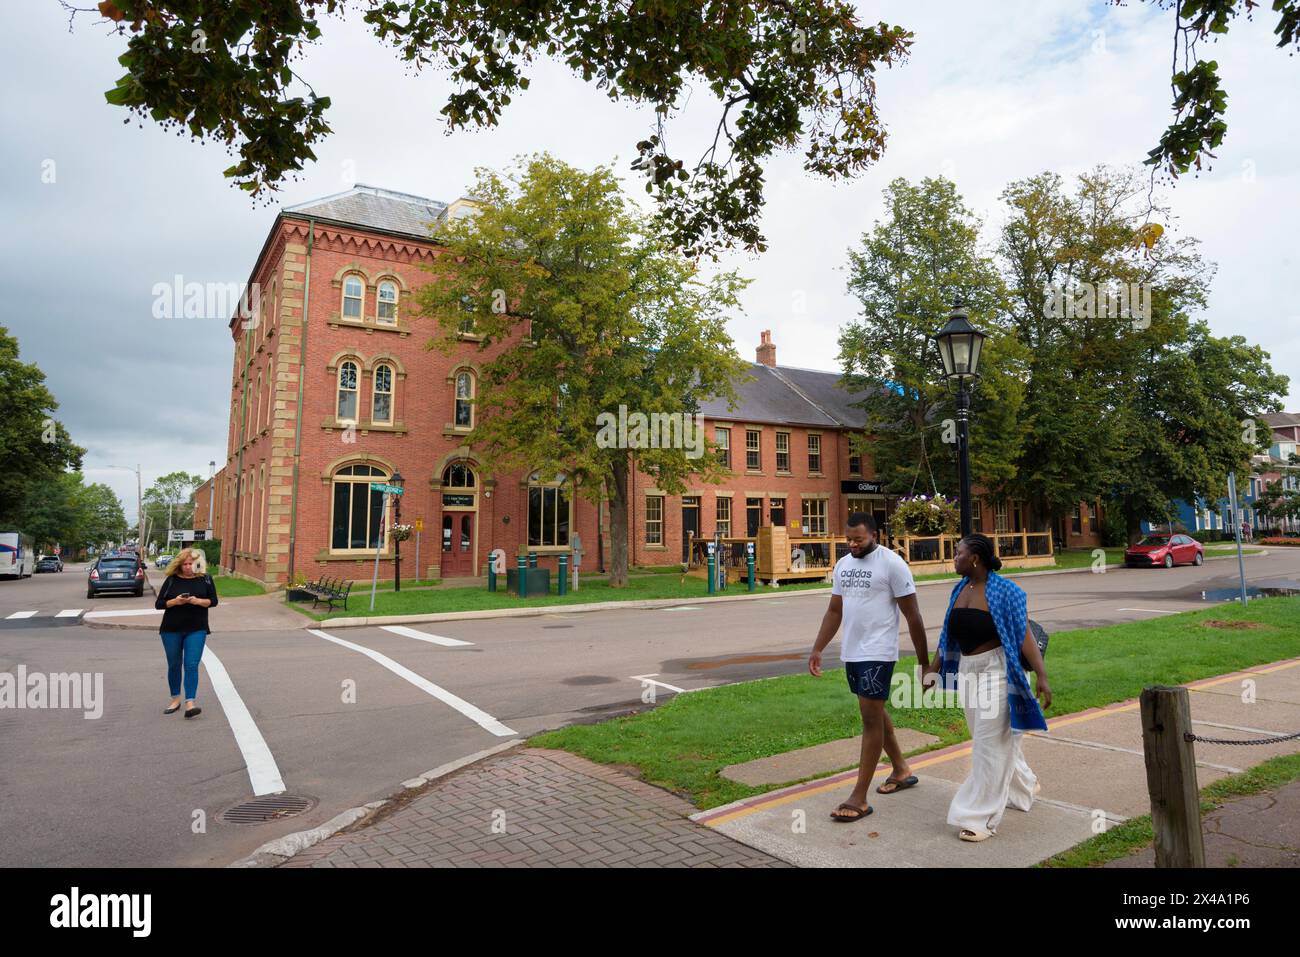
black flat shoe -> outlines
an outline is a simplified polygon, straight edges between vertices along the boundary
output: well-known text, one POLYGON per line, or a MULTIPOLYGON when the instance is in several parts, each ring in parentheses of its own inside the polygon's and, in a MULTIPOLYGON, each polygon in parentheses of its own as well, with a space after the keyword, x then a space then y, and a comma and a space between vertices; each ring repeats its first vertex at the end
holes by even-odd
POLYGON ((164 709, 164 714, 170 714, 174 713, 180 709, 180 704, 164 709))
POLYGON ((202 707, 194 707, 185 711, 185 715, 186 719, 198 716, 202 711, 202 707))

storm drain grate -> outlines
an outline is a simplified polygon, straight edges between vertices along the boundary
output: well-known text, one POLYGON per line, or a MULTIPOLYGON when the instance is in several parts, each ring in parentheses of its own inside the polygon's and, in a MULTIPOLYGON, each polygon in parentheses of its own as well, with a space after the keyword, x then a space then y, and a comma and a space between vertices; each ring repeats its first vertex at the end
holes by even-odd
POLYGON ((225 811, 220 818, 223 822, 237 824, 260 824, 302 814, 315 806, 316 800, 308 797, 282 794, 258 798, 235 806, 225 811))

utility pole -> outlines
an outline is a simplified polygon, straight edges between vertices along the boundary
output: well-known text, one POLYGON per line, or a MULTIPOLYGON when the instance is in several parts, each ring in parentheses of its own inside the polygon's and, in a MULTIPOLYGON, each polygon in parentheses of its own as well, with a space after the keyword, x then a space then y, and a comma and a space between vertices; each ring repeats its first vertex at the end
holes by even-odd
POLYGON ((213 523, 214 519, 215 487, 215 461, 210 461, 209 499, 208 538, 210 539, 214 537, 213 523))

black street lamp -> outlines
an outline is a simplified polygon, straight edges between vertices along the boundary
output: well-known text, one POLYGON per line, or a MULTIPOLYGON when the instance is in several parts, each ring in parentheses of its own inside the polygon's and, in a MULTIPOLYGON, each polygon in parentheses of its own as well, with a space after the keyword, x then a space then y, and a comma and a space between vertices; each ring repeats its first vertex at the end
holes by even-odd
POLYGON ((969 467, 968 432, 970 398, 969 387, 978 377, 978 365, 985 335, 970 325, 966 308, 955 306, 950 313, 947 324, 934 337, 943 363, 945 380, 956 383, 957 391, 958 461, 959 470, 961 531, 963 537, 972 534, 971 497, 969 467))
MULTIPOLYGON (((401 539, 395 536, 394 540, 395 550, 395 593, 400 591, 400 565, 401 561, 400 552, 401 539)), ((394 496, 395 504, 394 526, 400 525, 400 507, 402 495, 398 494, 394 496)), ((399 471, 395 471, 389 483, 399 488, 403 487, 404 479, 399 471)))

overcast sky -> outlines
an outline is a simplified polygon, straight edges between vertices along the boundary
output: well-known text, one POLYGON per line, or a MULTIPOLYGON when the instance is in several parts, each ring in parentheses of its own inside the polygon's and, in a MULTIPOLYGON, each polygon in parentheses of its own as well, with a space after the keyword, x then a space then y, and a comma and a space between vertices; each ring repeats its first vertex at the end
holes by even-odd
MULTIPOLYGON (((135 477, 103 467, 142 465, 145 483, 176 469, 208 476, 208 461, 224 462, 232 345, 224 321, 153 319, 151 287, 178 274, 202 282, 244 282, 274 218, 274 209, 253 204, 220 175, 232 161, 224 149, 130 122, 102 96, 118 79, 124 42, 85 14, 70 31, 57 0, 8 0, 0 11, 0 32, 11 89, 0 103, 0 210, 4 215, 0 275, 8 292, 0 319, 18 337, 22 357, 43 368, 74 440, 86 448, 87 478, 114 486, 134 521, 135 477), (52 159, 55 182, 41 182, 52 159)), ((837 330, 857 312, 845 289, 845 252, 880 215, 880 191, 892 178, 946 174, 987 224, 989 240, 1003 219, 997 196, 1009 181, 1052 169, 1068 178, 1099 163, 1140 163, 1169 121, 1170 14, 1143 2, 1118 8, 1099 0, 894 0, 858 4, 864 20, 897 23, 916 33, 911 58, 880 76, 879 106, 890 134, 885 160, 852 183, 828 183, 803 174, 797 153, 770 162, 765 255, 732 257, 728 263, 755 279, 730 330, 742 355, 751 359, 761 329, 772 329, 780 364, 835 370, 837 330)), ((323 41, 297 70, 331 99, 332 136, 316 150, 319 160, 281 191, 276 207, 334 193, 361 182, 449 201, 467 190, 476 166, 504 167, 516 155, 545 149, 574 165, 627 164, 648 128, 649 110, 609 102, 599 91, 543 61, 494 131, 445 135, 438 113, 449 87, 438 73, 411 74, 353 18, 325 21, 323 41)), ((1212 171, 1184 178, 1168 195, 1178 219, 1166 227, 1203 240, 1203 255, 1219 265, 1206 318, 1217 335, 1241 334, 1270 351, 1274 368, 1293 379, 1287 409, 1300 409, 1300 303, 1296 298, 1300 125, 1300 62, 1274 47, 1266 4, 1207 53, 1218 60, 1229 97, 1229 133, 1212 171)), ((694 97, 670 135, 681 145, 701 143, 718 115, 705 91, 694 97)))

